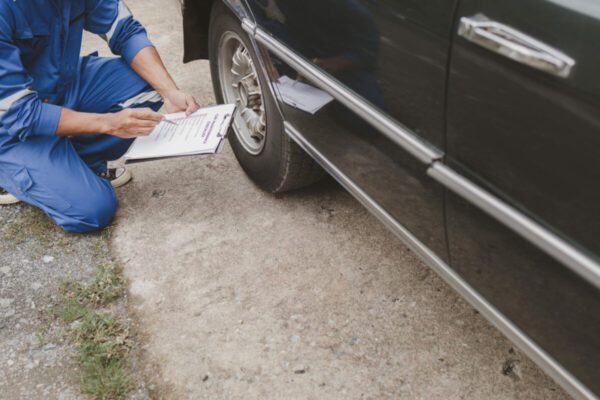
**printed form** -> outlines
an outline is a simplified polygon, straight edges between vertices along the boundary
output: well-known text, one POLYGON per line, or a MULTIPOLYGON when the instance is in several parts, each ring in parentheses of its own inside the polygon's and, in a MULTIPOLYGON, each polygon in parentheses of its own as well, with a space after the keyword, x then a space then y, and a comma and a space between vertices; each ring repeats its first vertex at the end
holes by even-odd
POLYGON ((235 104, 228 104, 204 108, 186 117, 185 113, 165 114, 166 121, 161 121, 149 136, 137 138, 124 157, 127 162, 132 162, 201 154, 213 154, 219 152, 232 120, 235 109, 235 104))

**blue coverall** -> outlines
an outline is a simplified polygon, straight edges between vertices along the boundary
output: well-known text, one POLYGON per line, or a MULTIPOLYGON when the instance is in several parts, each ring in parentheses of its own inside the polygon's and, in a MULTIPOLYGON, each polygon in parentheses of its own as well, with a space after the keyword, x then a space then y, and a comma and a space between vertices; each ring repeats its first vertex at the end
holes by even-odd
POLYGON ((162 98, 128 66, 134 57, 142 48, 152 45, 143 27, 134 19, 125 5, 120 0, 0 0, 0 186, 21 200, 40 208, 67 232, 84 232, 102 228, 110 222, 117 208, 117 200, 110 182, 96 175, 106 170, 107 161, 117 159, 125 153, 132 141, 112 136, 91 134, 69 137, 55 136, 62 107, 84 112, 113 112, 130 107, 149 107, 157 111, 162 106, 162 98), (80 57, 83 29, 102 36, 107 41, 112 52, 120 57, 104 58, 93 55, 80 57))

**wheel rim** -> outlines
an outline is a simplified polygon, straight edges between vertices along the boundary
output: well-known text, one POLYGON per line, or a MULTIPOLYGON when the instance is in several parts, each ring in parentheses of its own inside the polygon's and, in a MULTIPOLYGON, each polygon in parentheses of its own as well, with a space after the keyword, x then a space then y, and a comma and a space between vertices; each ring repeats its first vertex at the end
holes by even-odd
POLYGON ((220 40, 218 58, 219 76, 223 98, 226 103, 235 103, 238 108, 233 124, 234 131, 241 144, 248 153, 255 155, 260 154, 264 147, 266 136, 266 119, 263 96, 257 72, 249 52, 239 36, 234 32, 228 31, 223 34, 220 40))

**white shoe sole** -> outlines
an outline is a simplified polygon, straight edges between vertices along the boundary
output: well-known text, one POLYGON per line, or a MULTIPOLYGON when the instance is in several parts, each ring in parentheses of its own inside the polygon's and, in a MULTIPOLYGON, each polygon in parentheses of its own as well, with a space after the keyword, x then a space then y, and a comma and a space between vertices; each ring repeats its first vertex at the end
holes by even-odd
POLYGON ((16 204, 22 202, 14 196, 10 194, 3 194, 5 195, 0 195, 0 205, 11 205, 16 204))
POLYGON ((122 174, 117 178, 111 181, 113 188, 118 188, 123 186, 128 183, 132 180, 132 175, 131 171, 125 168, 122 174))

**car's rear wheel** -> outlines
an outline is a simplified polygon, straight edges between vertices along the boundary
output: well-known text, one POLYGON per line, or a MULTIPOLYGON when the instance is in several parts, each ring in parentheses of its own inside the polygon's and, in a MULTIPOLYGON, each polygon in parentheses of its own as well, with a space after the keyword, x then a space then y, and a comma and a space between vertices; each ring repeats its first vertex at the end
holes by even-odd
POLYGON ((316 181, 324 175, 322 169, 296 144, 284 133, 283 122, 268 85, 268 81, 261 71, 258 58, 245 31, 241 27, 239 21, 222 2, 216 2, 212 9, 209 36, 209 53, 212 79, 216 98, 219 103, 236 103, 238 107, 229 140, 235 155, 244 170, 255 183, 265 190, 275 193, 287 191, 308 185, 316 181))

